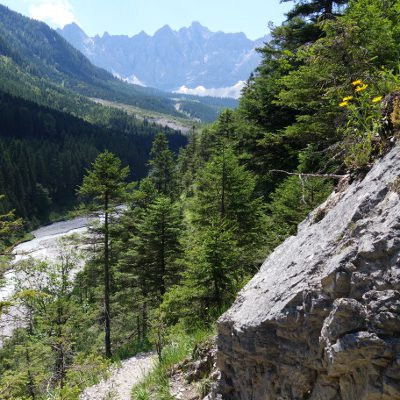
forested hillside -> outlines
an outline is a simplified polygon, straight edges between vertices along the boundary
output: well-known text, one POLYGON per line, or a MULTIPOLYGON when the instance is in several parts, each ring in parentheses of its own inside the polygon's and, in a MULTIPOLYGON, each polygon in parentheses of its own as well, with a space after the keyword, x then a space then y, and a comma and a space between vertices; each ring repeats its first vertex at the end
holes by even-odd
MULTIPOLYGON (((65 143, 72 144, 48 150, 61 152, 67 163, 77 138, 66 125, 78 124, 83 150, 78 153, 77 163, 95 159, 84 175, 71 175, 71 185, 78 183, 77 193, 87 213, 95 211, 104 217, 91 226, 81 243, 85 243, 86 262, 73 281, 67 273, 77 267, 76 259, 61 257, 59 263, 33 263, 28 267, 47 277, 38 285, 21 289, 9 302, 24 305, 29 310, 27 328, 18 329, 0 350, 0 397, 42 399, 50 395, 57 399, 73 399, 105 369, 109 360, 121 359, 144 349, 157 349, 160 359, 154 374, 133 391, 133 399, 170 400, 169 367, 189 354, 199 338, 211 335, 216 320, 233 302, 238 292, 259 268, 263 259, 288 236, 296 234, 297 226, 314 208, 324 201, 342 176, 358 180, 396 140, 400 126, 398 51, 400 40, 400 10, 397 1, 375 0, 296 0, 285 23, 272 29, 272 41, 260 49, 263 61, 247 83, 237 110, 224 110, 214 124, 188 136, 188 142, 177 157, 171 149, 180 146, 179 138, 160 132, 155 136, 150 153, 148 176, 134 187, 129 181, 139 172, 127 169, 135 142, 146 138, 128 132, 119 143, 111 142, 109 134, 97 129, 100 139, 96 152, 87 142, 93 131, 83 123, 53 113, 51 119, 42 108, 30 114, 33 122, 43 112, 37 123, 45 127, 50 137, 52 123, 65 124, 65 143)), ((46 190, 70 192, 62 186, 41 182, 41 196, 46 190)), ((207 391, 211 382, 205 377, 201 387, 207 391)), ((40 156, 28 156, 37 160, 35 170, 40 171, 40 156)), ((17 139, 4 139, 11 146, 17 139)), ((17 100, 3 96, 11 104, 17 100)))
MULTIPOLYGON (((0 121, 0 173, 1 191, 6 197, 1 206, 3 210, 15 208, 16 214, 27 221, 27 228, 45 222, 56 215, 62 214, 76 202, 75 189, 82 178, 85 169, 100 151, 110 148, 132 167, 131 178, 138 179, 146 175, 148 155, 155 133, 162 129, 172 134, 168 129, 151 124, 115 108, 105 107, 95 103, 85 96, 102 97, 129 102, 138 106, 176 114, 175 107, 163 97, 158 96, 156 91, 148 90, 147 94, 141 89, 118 81, 105 71, 95 67, 81 54, 70 46, 54 31, 44 24, 24 17, 0 5, 0 106, 1 110, 0 121)), ((175 152, 186 141, 183 137, 175 134, 173 148, 175 152)))
POLYGON ((129 84, 116 78, 108 72, 91 64, 85 56, 73 47, 55 31, 45 24, 25 17, 8 9, 0 4, 0 71, 2 78, 0 82, 0 89, 46 106, 69 112, 82 117, 89 118, 89 114, 94 114, 99 111, 87 98, 98 98, 134 106, 143 109, 162 113, 183 118, 194 119, 199 118, 203 121, 208 122, 214 121, 220 108, 235 106, 236 102, 231 99, 203 99, 195 96, 177 95, 150 88, 129 84), (176 105, 178 101, 183 107, 183 112, 178 111, 176 105))
MULTIPOLYGON (((172 103, 152 92, 146 93, 146 89, 141 87, 127 84, 115 78, 111 74, 100 68, 93 66, 88 59, 70 45, 58 34, 44 23, 32 20, 14 12, 3 6, 0 6, 0 52, 2 56, 2 68, 18 70, 22 73, 29 74, 33 79, 38 80, 37 85, 49 88, 55 84, 59 86, 58 92, 63 93, 63 88, 85 96, 99 98, 122 102, 172 114, 176 112, 172 103)), ((18 80, 18 75, 12 72, 8 74, 6 82, 2 79, 4 86, 7 82, 10 86, 14 80, 18 80)))
MULTIPOLYGON (((119 118, 106 127, 101 124, 95 125, 67 114, 0 92, 0 183, 1 191, 6 197, 6 201, 2 203, 3 210, 15 207, 16 214, 34 225, 48 221, 52 212, 64 213, 76 203, 75 189, 81 181, 86 168, 99 152, 109 149, 119 156, 131 169, 130 179, 138 180, 146 175, 148 157, 155 134, 161 130, 159 126, 139 124, 122 113, 119 118)), ((187 141, 182 135, 171 130, 164 129, 171 141, 171 149, 176 152, 187 141)))

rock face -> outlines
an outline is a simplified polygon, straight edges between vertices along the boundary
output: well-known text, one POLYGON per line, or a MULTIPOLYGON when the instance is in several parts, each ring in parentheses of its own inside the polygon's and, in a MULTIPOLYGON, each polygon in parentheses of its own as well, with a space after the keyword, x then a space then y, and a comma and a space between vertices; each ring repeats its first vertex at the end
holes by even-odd
POLYGON ((182 87, 195 89, 199 86, 206 88, 222 88, 231 87, 242 81, 246 81, 251 73, 260 63, 261 57, 255 50, 270 38, 264 37, 254 41, 248 38, 242 33, 233 33, 213 32, 204 27, 197 22, 193 22, 189 27, 174 31, 167 25, 161 28, 152 37, 143 32, 132 37, 117 35, 110 35, 106 33, 102 36, 88 37, 82 29, 74 23, 66 26, 58 31, 68 42, 87 56, 92 63, 113 73, 131 82, 169 91, 175 91, 182 87))
POLYGON ((378 162, 361 182, 355 182, 341 193, 335 193, 300 226, 297 236, 289 238, 266 260, 260 271, 241 292, 231 309, 220 318, 219 325, 217 363, 221 371, 221 378, 216 388, 220 398, 228 400, 271 400, 298 399, 327 400, 387 400, 400 399, 400 200, 398 191, 400 170, 400 146, 395 146, 383 159, 378 162))

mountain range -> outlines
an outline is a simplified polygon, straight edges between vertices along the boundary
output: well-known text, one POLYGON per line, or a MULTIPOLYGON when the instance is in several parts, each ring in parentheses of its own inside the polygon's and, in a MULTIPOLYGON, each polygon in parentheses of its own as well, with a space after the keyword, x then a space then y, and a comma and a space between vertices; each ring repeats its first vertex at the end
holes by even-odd
POLYGON ((269 37, 265 37, 254 41, 247 38, 244 33, 235 33, 213 32, 198 22, 193 22, 190 26, 174 31, 167 25, 158 30, 152 37, 143 31, 132 37, 121 35, 111 35, 106 32, 101 36, 90 37, 75 23, 67 25, 58 31, 66 40, 85 55, 94 64, 107 70, 126 81, 140 85, 153 87, 163 90, 189 94, 237 97, 244 82, 260 62, 260 56, 255 49, 261 46, 269 37))
MULTIPOLYGON (((93 101, 106 101, 109 106, 127 105, 136 109, 145 110, 188 120, 188 125, 192 126, 191 119, 211 122, 217 117, 219 110, 228 107, 235 107, 236 102, 231 99, 203 98, 180 94, 172 94, 156 89, 128 83, 118 79, 109 72, 92 64, 84 55, 70 44, 54 30, 45 24, 28 18, 0 5, 0 75, 0 90, 22 97, 28 100, 85 118, 97 118, 98 111, 94 112, 93 101)), ((165 125, 165 118, 159 118, 165 125)))

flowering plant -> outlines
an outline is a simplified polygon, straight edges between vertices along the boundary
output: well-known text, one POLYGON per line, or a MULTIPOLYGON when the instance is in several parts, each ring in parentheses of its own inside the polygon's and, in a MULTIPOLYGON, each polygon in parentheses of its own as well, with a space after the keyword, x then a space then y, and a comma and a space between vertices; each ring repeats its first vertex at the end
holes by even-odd
POLYGON ((380 112, 380 102, 384 96, 374 96, 369 89, 369 85, 360 79, 351 82, 353 94, 343 97, 338 106, 347 109, 346 117, 347 121, 344 132, 346 151, 347 155, 345 159, 346 165, 350 167, 361 167, 365 166, 369 163, 373 149, 373 142, 374 138, 379 138, 382 124, 382 120, 380 112))

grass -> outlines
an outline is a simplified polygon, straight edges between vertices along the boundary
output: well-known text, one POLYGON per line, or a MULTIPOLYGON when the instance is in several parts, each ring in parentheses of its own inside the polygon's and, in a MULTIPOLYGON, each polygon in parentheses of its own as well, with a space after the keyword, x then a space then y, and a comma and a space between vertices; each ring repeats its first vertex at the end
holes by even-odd
POLYGON ((214 331, 210 329, 203 329, 191 334, 180 332, 172 333, 170 343, 163 348, 162 356, 151 373, 146 377, 144 381, 133 388, 132 393, 132 400, 174 400, 170 393, 169 386, 169 380, 168 373, 172 366, 181 362, 191 354, 195 345, 205 341, 214 335, 214 331))
POLYGON ((120 346, 114 353, 112 358, 112 362, 117 362, 122 361, 131 357, 137 354, 151 351, 152 349, 150 342, 146 341, 140 341, 134 340, 126 343, 120 346))

